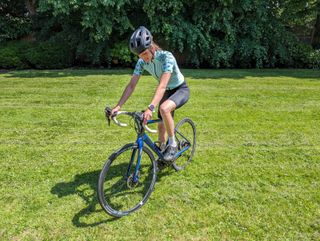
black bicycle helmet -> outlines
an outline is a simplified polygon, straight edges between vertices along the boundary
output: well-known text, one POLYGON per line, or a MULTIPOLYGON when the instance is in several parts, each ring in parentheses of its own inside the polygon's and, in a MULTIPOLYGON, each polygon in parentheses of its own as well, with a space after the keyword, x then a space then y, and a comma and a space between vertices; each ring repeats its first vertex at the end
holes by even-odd
POLYGON ((150 47, 152 42, 152 36, 149 30, 143 26, 140 26, 139 28, 135 30, 130 39, 129 47, 132 52, 138 55, 142 52, 150 47))

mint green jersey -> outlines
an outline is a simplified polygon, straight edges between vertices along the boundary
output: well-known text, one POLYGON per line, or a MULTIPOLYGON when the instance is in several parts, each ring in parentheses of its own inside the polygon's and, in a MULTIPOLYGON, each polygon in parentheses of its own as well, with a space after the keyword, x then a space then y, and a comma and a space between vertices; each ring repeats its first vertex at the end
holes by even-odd
POLYGON ((160 82, 160 79, 163 73, 171 73, 171 76, 167 86, 167 89, 172 89, 177 87, 181 85, 184 81, 184 77, 180 71, 175 58, 172 54, 171 52, 167 51, 158 50, 157 52, 156 50, 153 60, 149 63, 147 63, 142 59, 141 58, 137 61, 133 74, 137 75, 141 75, 143 72, 143 70, 147 70, 152 76, 160 82))

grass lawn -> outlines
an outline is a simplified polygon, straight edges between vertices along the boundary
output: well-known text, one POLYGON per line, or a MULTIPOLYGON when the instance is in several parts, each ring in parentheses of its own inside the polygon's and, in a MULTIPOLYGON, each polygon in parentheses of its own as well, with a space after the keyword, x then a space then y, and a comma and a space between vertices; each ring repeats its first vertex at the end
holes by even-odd
MULTIPOLYGON (((96 189, 99 172, 110 153, 136 138, 133 128, 107 127, 103 111, 106 104, 111 106, 116 104, 130 78, 131 70, 60 70, 56 71, 16 71, 0 74, 0 240, 310 240, 320 240, 320 71, 312 70, 183 70, 191 90, 191 100, 176 113, 176 121, 186 116, 192 118, 196 124, 198 134, 196 154, 192 163, 182 173, 167 168, 159 174, 155 189, 146 205, 132 215, 119 219, 112 218, 103 211, 98 203, 96 189)), ((150 102, 157 82, 150 76, 142 76, 135 92, 123 108, 130 111, 145 109, 150 102)))

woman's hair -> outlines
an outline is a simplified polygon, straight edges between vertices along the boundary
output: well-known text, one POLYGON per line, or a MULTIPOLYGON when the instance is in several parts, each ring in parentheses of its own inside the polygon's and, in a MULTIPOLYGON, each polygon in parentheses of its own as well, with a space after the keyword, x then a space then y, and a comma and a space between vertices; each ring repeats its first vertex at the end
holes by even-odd
POLYGON ((151 49, 155 51, 159 50, 163 50, 162 49, 158 44, 156 44, 153 40, 149 49, 151 49))

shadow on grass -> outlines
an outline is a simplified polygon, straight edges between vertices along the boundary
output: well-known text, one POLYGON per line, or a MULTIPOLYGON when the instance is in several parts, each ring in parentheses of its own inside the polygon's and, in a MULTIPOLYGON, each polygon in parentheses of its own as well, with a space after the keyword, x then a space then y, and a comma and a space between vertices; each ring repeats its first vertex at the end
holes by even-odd
MULTIPOLYGON (((313 79, 316 81, 320 81, 320 70, 304 69, 182 69, 181 71, 188 81, 188 78, 199 79, 219 79, 223 78, 232 79, 242 79, 248 77, 291 77, 305 79, 303 78, 313 79)), ((73 77, 80 77, 100 75, 128 75, 128 81, 134 69, 63 69, 61 70, 33 70, 11 71, 6 73, 5 78, 50 78, 73 77)), ((149 75, 146 71, 143 75, 149 75)))
POLYGON ((75 175, 74 180, 70 182, 64 182, 58 183, 51 189, 51 193, 56 195, 60 198, 71 195, 77 195, 81 197, 86 203, 87 207, 76 213, 72 221, 75 226, 80 227, 92 227, 97 226, 101 224, 111 222, 117 220, 117 218, 113 218, 106 214, 107 218, 105 220, 91 223, 81 222, 81 218, 89 215, 93 213, 104 212, 102 209, 97 210, 96 207, 98 203, 97 186, 98 179, 100 170, 75 175), (86 189, 84 190, 80 187, 84 185, 89 186, 90 190, 86 189))
POLYGON ((188 78, 199 79, 223 79, 221 78, 230 79, 236 79, 234 80, 243 79, 249 77, 258 77, 262 78, 271 77, 286 77, 299 78, 303 79, 305 78, 312 79, 316 81, 320 81, 320 70, 304 69, 215 69, 203 69, 199 70, 189 69, 184 69, 183 74, 188 81, 188 78))
MULTIPOLYGON (((98 171, 94 171, 75 175, 73 181, 69 182, 64 182, 58 183, 51 189, 51 193, 58 196, 60 198, 71 195, 77 195, 81 197, 85 202, 87 207, 81 210, 73 216, 72 223, 77 227, 92 227, 100 225, 100 224, 112 222, 119 219, 110 216, 104 212, 104 211, 101 207, 97 205, 99 203, 98 200, 97 186, 100 170, 96 170, 98 171), (105 220, 94 222, 88 222, 82 221, 80 220, 94 213, 99 213, 103 212, 107 218, 105 220), (100 207, 97 209, 96 207, 100 207)), ((157 178, 157 182, 160 182, 161 178, 172 173, 171 168, 167 168, 158 173, 157 178)), ((127 169, 127 165, 121 165, 121 164, 114 167, 116 169, 127 169)), ((143 190, 146 191, 146 189, 143 190)), ((121 195, 119 191, 120 196, 121 195)))
POLYGON ((104 75, 131 75, 133 71, 134 70, 128 69, 62 69, 60 70, 31 70, 11 71, 7 71, 6 74, 5 78, 53 78, 74 77, 83 77, 87 76, 104 75))

